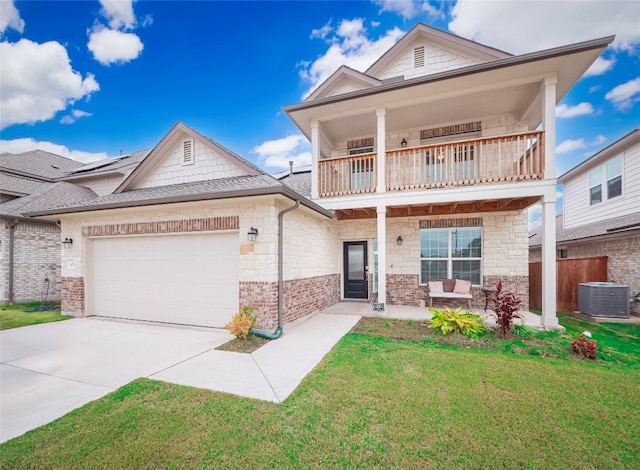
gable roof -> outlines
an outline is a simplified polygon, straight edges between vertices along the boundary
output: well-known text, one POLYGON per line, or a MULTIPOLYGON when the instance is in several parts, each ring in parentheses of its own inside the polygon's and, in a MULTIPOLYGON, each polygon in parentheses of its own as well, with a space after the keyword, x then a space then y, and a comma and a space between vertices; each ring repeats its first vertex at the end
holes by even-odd
POLYGON ((38 211, 49 210, 56 207, 72 204, 93 199, 98 196, 90 189, 65 182, 58 182, 47 184, 39 191, 27 196, 11 200, 0 204, 0 217, 9 218, 17 217, 20 218, 25 218, 27 213, 38 211))
POLYGON ((273 174, 273 177, 277 179, 298 193, 308 198, 311 198, 311 165, 307 165, 302 167, 294 168, 293 171, 288 170, 273 174))
POLYGON ((423 38, 449 49, 453 49, 470 56, 475 57, 482 61, 487 61, 506 58, 512 56, 512 54, 490 47, 434 27, 422 23, 418 23, 388 50, 365 71, 365 74, 375 77, 378 74, 400 54, 408 46, 415 40, 419 38, 423 38))
POLYGON ((564 183, 569 179, 587 170, 624 149, 629 146, 640 142, 640 126, 632 130, 615 141, 589 158, 568 171, 558 178, 558 183, 564 183))
POLYGON ((0 169, 15 174, 23 176, 28 176, 51 182, 62 176, 67 172, 83 165, 83 163, 52 153, 37 149, 16 154, 5 152, 0 155, 0 169))
POLYGON ((378 85, 383 82, 376 78, 356 70, 343 64, 329 77, 310 94, 305 99, 305 101, 317 99, 317 98, 328 95, 335 86, 342 80, 348 80, 363 85, 363 87, 368 87, 378 85))
POLYGON ((135 185, 146 177, 155 168, 160 164, 167 150, 185 135, 201 142, 211 147, 221 156, 242 169, 250 175, 260 175, 265 173, 252 163, 246 160, 217 142, 195 130, 179 120, 144 158, 124 181, 120 185, 113 193, 116 194, 131 190, 135 185))
MULTIPOLYGON (((559 211, 556 215, 556 244, 584 241, 589 241, 620 236, 640 234, 640 211, 635 213, 567 229, 563 228, 563 213, 559 211)), ((542 227, 536 227, 529 232, 529 248, 539 248, 542 244, 542 227)))

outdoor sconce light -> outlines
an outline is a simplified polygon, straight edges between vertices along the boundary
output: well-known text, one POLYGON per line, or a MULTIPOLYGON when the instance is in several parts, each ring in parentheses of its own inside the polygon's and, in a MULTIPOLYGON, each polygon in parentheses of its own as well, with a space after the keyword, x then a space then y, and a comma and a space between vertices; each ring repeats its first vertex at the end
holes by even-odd
POLYGON ((251 227, 247 234, 248 238, 250 243, 254 243, 258 234, 258 229, 251 227))
POLYGON ((403 244, 403 240, 402 236, 398 236, 396 240, 398 246, 401 246, 403 244))
POLYGON ((402 148, 406 148, 408 143, 406 139, 404 137, 401 142, 401 146, 402 148))
POLYGON ((65 248, 69 248, 73 243, 73 242, 72 238, 65 237, 65 238, 62 242, 62 243, 65 248))

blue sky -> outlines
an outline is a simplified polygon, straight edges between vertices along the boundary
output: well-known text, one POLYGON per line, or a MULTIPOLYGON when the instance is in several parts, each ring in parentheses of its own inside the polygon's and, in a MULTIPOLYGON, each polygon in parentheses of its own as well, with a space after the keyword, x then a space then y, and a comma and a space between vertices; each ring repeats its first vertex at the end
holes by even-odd
POLYGON ((640 124, 640 1, 585 1, 394 1, 216 2, 126 1, 1 1, 1 151, 18 152, 37 147, 85 161, 153 147, 178 119, 272 172, 284 167, 291 158, 301 165, 309 161, 309 146, 280 108, 295 103, 343 63, 362 71, 418 21, 517 54, 614 34, 618 38, 557 107, 557 166, 559 175, 640 124))

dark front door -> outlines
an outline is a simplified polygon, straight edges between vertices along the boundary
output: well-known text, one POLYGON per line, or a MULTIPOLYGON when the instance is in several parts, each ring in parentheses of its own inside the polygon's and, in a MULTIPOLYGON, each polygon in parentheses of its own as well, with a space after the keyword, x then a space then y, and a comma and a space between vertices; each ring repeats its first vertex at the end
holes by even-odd
POLYGON ((367 275, 368 271, 367 244, 366 240, 357 242, 344 242, 344 299, 368 299, 368 282, 367 275))

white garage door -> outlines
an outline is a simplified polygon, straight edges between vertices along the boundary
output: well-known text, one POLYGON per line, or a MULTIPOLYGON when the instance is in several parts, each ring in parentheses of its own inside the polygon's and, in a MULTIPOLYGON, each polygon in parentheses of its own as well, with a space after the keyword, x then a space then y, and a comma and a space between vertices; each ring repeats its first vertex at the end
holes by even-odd
POLYGON ((88 314, 120 318, 203 326, 223 327, 238 309, 238 267, 239 247, 238 234, 207 234, 93 239, 90 244, 88 275, 88 314))

